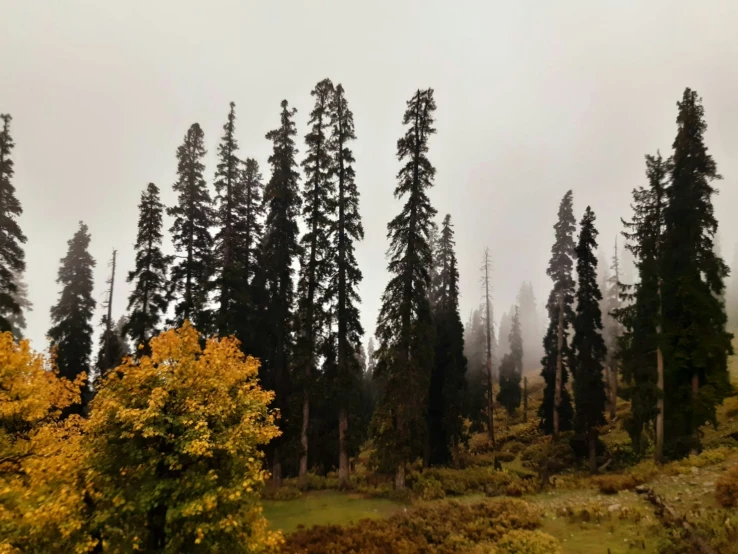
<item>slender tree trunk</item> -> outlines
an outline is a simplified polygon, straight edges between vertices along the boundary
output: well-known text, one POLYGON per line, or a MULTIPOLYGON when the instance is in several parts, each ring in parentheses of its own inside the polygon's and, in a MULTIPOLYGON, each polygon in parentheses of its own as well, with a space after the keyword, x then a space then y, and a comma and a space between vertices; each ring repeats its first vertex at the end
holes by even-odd
POLYGON ((528 402, 527 381, 527 377, 523 377, 523 422, 527 422, 528 402))
POLYGON ((609 388, 610 396, 610 420, 612 421, 616 418, 617 414, 617 401, 618 381, 618 377, 617 364, 615 360, 612 361, 613 365, 611 369, 610 367, 609 374, 610 384, 609 388))
POLYGON ((279 454, 279 447, 275 447, 273 451, 272 469, 272 473, 271 477, 274 487, 277 488, 281 486, 282 482, 281 468, 281 464, 279 454))
POLYGON ((560 429, 559 412, 561 404, 562 396, 563 366, 563 351, 564 329, 564 302, 563 293, 560 293, 559 300, 557 346, 557 360, 555 382, 553 421, 553 438, 558 440, 560 429))
POLYGON ((488 435, 493 448, 496 448, 496 444, 494 428, 494 387, 491 364, 491 358, 488 354, 487 362, 488 388, 489 397, 488 398, 488 435))
POLYGON ((664 437, 664 364, 663 355, 660 342, 661 336, 661 309, 661 281, 659 278, 658 287, 659 309, 659 320, 657 324, 657 386, 659 395, 657 401, 656 432, 656 442, 654 456, 655 462, 660 465, 663 461, 664 437))
POLYGON ((395 490, 404 490, 405 486, 405 467, 403 462, 398 465, 396 469, 395 477, 394 482, 394 486, 395 490))
POLYGON ((308 436, 309 414, 309 398, 308 391, 305 389, 303 397, 302 420, 301 434, 300 441, 302 449, 299 464, 298 484, 299 488, 305 490, 307 486, 308 458, 308 436))
POLYGON ((589 452, 589 460, 590 472, 593 474, 597 473, 596 444, 597 435, 595 430, 591 429, 588 434, 589 452))
MULTIPOLYGON (((606 363, 604 367, 604 382, 606 394, 605 407, 607 412, 609 413, 611 409, 611 405, 612 393, 611 389, 612 385, 610 373, 611 373, 610 366, 606 363)), ((612 418, 612 414, 610 417, 612 418)))
POLYGON ((349 486, 349 473, 350 473, 347 442, 348 419, 346 409, 342 407, 339 413, 339 488, 344 489, 349 486))

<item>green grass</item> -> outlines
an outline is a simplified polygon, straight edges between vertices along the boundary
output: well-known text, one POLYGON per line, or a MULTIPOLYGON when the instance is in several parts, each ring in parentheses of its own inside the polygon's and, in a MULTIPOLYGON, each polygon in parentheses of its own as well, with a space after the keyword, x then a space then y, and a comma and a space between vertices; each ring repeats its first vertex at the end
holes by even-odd
POLYGON ((334 491, 318 491, 305 494, 298 499, 279 501, 263 501, 264 514, 272 529, 279 530, 288 533, 297 529, 299 525, 309 527, 316 525, 338 524, 343 525, 358 521, 364 518, 375 518, 388 516, 398 510, 404 508, 402 504, 387 499, 375 498, 367 498, 361 495, 334 491))

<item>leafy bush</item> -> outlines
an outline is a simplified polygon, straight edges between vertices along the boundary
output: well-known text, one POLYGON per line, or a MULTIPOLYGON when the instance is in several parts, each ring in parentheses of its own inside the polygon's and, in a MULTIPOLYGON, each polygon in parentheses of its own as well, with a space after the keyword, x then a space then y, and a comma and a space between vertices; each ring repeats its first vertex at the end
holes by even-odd
POLYGON ((431 477, 439 481, 445 493, 449 495, 462 495, 476 492, 490 494, 502 494, 504 487, 517 477, 506 471, 495 471, 490 467, 473 467, 461 470, 446 468, 432 468, 424 471, 425 477, 431 477))
POLYGON ((514 529, 533 530, 540 526, 538 511, 521 500, 505 499, 500 501, 486 501, 471 505, 447 501, 416 507, 386 519, 365 520, 350 526, 316 526, 308 530, 298 530, 287 537, 283 552, 298 554, 338 554, 346 552, 360 552, 364 554, 467 554, 474 551, 483 554, 494 552, 488 545, 494 543, 514 529), (474 545, 486 549, 478 551, 474 545))
POLYGON ((446 494, 440 481, 432 476, 426 476, 421 474, 415 481, 413 484, 413 490, 418 496, 424 500, 433 500, 445 498, 446 494))
POLYGON ((692 468, 699 468, 720 463, 726 460, 730 454, 735 453, 735 449, 727 446, 720 447, 706 450, 697 455, 691 455, 684 459, 672 462, 664 466, 664 471, 668 474, 673 475, 686 474, 692 471, 692 468))
POLYGON ((738 508, 738 466, 734 466, 725 473, 717 480, 716 487, 716 499, 723 507, 730 508, 738 508))
POLYGON ((595 477, 591 480, 599 489, 604 494, 616 494, 622 490, 629 490, 635 488, 638 484, 632 475, 624 474, 613 474, 611 475, 604 475, 595 477))
POLYGON ((505 451, 510 452, 514 454, 517 454, 521 452, 525 449, 525 445, 521 442, 517 440, 513 440, 505 444, 505 451))
POLYGON ((496 554, 561 554, 563 552, 559 543, 554 537, 546 533, 536 530, 532 531, 528 530, 512 530, 503 536, 501 540, 497 542, 496 554))
POLYGON ((289 485, 279 487, 267 486, 261 493, 261 498, 265 500, 292 500, 302 496, 302 492, 296 487, 289 485))
POLYGON ((511 462, 516 459, 516 454, 506 451, 502 451, 504 452, 499 452, 495 455, 498 461, 507 463, 511 462))

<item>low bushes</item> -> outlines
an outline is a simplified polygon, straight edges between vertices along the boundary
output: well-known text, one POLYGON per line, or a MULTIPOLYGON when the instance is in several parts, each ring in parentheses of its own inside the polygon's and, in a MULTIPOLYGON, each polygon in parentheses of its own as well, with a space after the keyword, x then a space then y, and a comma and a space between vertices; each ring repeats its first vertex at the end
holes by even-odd
POLYGON ((659 470, 653 461, 649 460, 640 463, 624 473, 603 475, 593 477, 591 481, 604 494, 615 494, 622 490, 630 490, 653 479, 657 474, 659 470))
POLYGON ((458 496, 472 493, 497 494, 502 494, 505 486, 518 478, 511 473, 504 471, 495 471, 490 467, 471 467, 463 470, 459 470, 447 468, 432 468, 425 470, 422 474, 425 479, 433 479, 439 482, 446 495, 458 496))
MULTIPOLYGON (((538 512, 530 505, 520 500, 505 499, 497 501, 486 501, 470 505, 449 501, 416 507, 386 519, 364 520, 352 526, 317 526, 307 530, 298 530, 287 537, 283 552, 290 554, 337 554, 347 552, 360 552, 364 554, 468 554, 488 545, 490 549, 480 550, 478 554, 495 552, 507 554, 514 552, 537 554, 541 550, 510 550, 517 545, 533 545, 545 539, 538 535, 514 535, 505 539, 514 530, 534 531, 540 524, 538 512)), ((558 552, 551 547, 544 552, 558 552)))
POLYGON ((560 545, 554 537, 546 533, 537 530, 533 531, 525 530, 512 530, 501 538, 496 547, 495 554, 562 554, 562 550, 560 545))
POLYGON ((738 508, 738 466, 734 466, 725 473, 717 480, 716 487, 716 499, 723 507, 730 508, 738 508))

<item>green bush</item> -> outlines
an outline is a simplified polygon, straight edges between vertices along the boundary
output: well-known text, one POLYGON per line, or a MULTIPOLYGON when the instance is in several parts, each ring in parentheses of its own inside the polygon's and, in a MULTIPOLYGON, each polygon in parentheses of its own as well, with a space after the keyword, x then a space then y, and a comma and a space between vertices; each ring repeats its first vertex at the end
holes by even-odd
POLYGON ((427 476, 420 474, 422 475, 418 476, 413 484, 413 490, 422 500, 433 500, 445 498, 446 494, 440 481, 432 476, 427 476))
POLYGON ((521 442, 517 440, 513 440, 506 443, 504 447, 505 451, 510 452, 514 454, 518 454, 524 450, 526 446, 521 442))
POLYGON ((496 471, 491 467, 471 467, 463 470, 459 470, 448 468, 432 468, 425 470, 424 475, 435 479, 440 482, 444 492, 448 495, 463 495, 471 493, 502 494, 506 485, 516 478, 511 473, 504 471, 496 471))
POLYGON ((296 487, 289 485, 278 487, 268 486, 261 493, 261 498, 265 500, 290 500, 298 498, 302 495, 302 492, 296 487))
POLYGON ((563 552, 559 543, 554 537, 546 533, 536 530, 532 531, 528 530, 512 530, 503 536, 501 540, 497 542, 496 554, 561 554, 563 552))
POLYGON ((516 454, 506 451, 502 451, 504 452, 499 452, 495 455, 498 461, 507 463, 511 462, 516 459, 516 454))
POLYGON ((716 499, 723 507, 730 508, 738 508, 738 466, 734 466, 725 473, 717 480, 716 487, 716 499))

